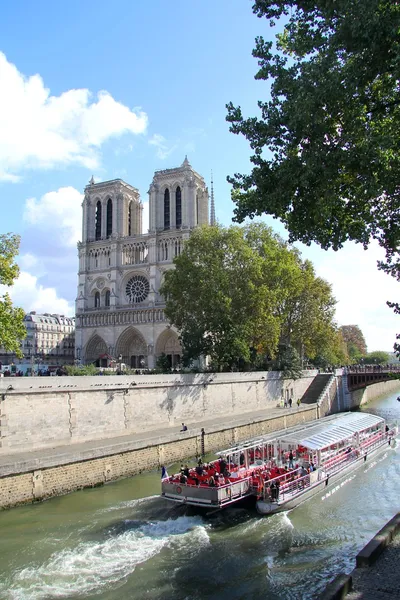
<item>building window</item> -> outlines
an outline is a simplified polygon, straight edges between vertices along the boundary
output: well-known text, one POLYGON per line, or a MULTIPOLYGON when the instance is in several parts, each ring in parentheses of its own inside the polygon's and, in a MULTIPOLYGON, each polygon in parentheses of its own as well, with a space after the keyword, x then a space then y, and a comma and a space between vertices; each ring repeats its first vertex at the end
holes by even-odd
POLYGON ((112 210, 113 208, 111 199, 108 199, 107 203, 106 224, 106 236, 108 239, 111 235, 112 233, 112 210))
POLYGON ((110 306, 110 292, 108 289, 105 294, 105 306, 108 307, 110 306))
POLYGON ((147 297, 150 290, 149 282, 145 277, 140 275, 136 275, 131 278, 128 282, 126 286, 126 294, 130 303, 136 303, 143 302, 147 297))
POLYGON ((95 308, 99 308, 100 306, 100 293, 96 291, 94 300, 94 306, 95 308))
POLYGON ((164 193, 164 229, 169 229, 170 227, 170 196, 169 189, 167 188, 164 193))
POLYGON ((176 190, 176 228, 180 228, 182 224, 182 207, 181 190, 179 186, 178 186, 176 190))
POLYGON ((95 240, 100 240, 101 238, 101 228, 102 212, 102 208, 101 203, 99 200, 96 205, 95 222, 95 240))
POLYGON ((131 236, 132 234, 132 202, 129 203, 128 212, 128 236, 131 236))

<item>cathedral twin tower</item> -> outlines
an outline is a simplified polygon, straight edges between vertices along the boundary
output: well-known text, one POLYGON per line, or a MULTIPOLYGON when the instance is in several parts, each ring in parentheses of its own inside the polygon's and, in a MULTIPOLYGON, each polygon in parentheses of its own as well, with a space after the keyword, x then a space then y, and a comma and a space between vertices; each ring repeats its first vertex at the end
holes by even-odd
MULTIPOLYGON (((159 291, 165 272, 173 267, 173 260, 181 251, 193 228, 209 222, 209 195, 204 179, 194 171, 186 157, 181 167, 156 171, 149 189, 149 232, 142 234, 142 218, 143 206, 137 189, 119 179, 95 184, 93 178, 84 191, 82 241, 79 245, 79 277, 76 307, 76 358, 84 364, 93 363, 107 367, 112 359, 133 368, 154 368, 158 356, 166 354, 172 367, 180 362, 181 349, 177 333, 169 325, 164 314, 165 303, 159 291)), ((215 222, 213 200, 212 196, 211 224, 215 222)))

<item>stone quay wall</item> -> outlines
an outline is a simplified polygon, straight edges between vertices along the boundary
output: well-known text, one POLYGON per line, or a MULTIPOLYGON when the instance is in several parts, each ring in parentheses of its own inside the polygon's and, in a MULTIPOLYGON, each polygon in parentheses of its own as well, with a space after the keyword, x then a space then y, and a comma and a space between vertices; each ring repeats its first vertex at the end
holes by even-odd
POLYGON ((288 393, 295 399, 301 398, 315 376, 316 371, 307 371, 301 379, 294 381, 282 379, 279 373, 272 372, 171 375, 68 377, 0 378, 0 456, 5 454, 63 446, 161 429, 175 430, 184 422, 189 425, 204 419, 212 419, 223 424, 227 418, 273 407, 288 393))
POLYGON ((392 392, 400 392, 400 380, 390 380, 392 381, 381 382, 370 385, 365 388, 355 390, 350 393, 351 399, 351 409, 358 408, 366 404, 371 401, 376 399, 383 395, 388 394, 392 392))
MULTIPOLYGON (((39 460, 26 458, 22 461, 13 465, 13 473, 0 477, 0 508, 4 509, 23 504, 43 500, 89 487, 94 487, 117 479, 136 475, 145 470, 155 468, 201 454, 203 442, 206 453, 229 447, 240 441, 280 429, 316 419, 317 415, 316 405, 290 411, 282 411, 281 415, 261 418, 250 423, 246 422, 227 427, 217 424, 202 437, 200 429, 190 430, 189 435, 176 433, 167 435, 155 441, 130 443, 131 448, 122 452, 110 447, 106 456, 103 448, 85 453, 81 451, 74 452, 73 445, 69 446, 69 453, 58 458, 59 463, 66 462, 52 466, 57 460, 56 456, 46 456, 39 460)), ((13 456, 18 461, 18 454, 13 456)))

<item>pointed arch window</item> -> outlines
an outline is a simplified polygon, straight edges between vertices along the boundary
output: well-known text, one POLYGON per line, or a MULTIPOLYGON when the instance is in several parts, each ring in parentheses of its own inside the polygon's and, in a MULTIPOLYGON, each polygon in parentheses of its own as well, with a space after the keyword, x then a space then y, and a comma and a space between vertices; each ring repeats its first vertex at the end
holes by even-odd
POLYGON ((100 200, 99 200, 96 205, 95 220, 95 240, 100 240, 101 238, 101 231, 102 211, 102 206, 100 200))
POLYGON ((111 199, 108 199, 107 203, 106 224, 106 236, 107 238, 111 237, 112 231, 112 212, 113 208, 111 199))
POLYGON ((128 236, 131 236, 132 234, 132 202, 129 203, 128 212, 128 236))
POLYGON ((169 229, 170 227, 170 196, 169 189, 167 188, 164 193, 164 229, 169 229))
POLYGON ((95 308, 99 308, 100 306, 100 293, 98 292, 95 293, 94 302, 94 306, 95 308))
POLYGON ((110 292, 108 289, 105 294, 105 306, 108 307, 110 306, 110 292))
POLYGON ((182 201, 181 188, 178 186, 176 190, 176 227, 179 228, 182 226, 182 201))

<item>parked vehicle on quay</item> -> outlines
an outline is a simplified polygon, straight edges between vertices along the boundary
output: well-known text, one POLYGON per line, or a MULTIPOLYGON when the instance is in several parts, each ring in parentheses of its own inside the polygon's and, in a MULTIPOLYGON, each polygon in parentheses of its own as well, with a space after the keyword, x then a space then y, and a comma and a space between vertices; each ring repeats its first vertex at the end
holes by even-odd
POLYGON ((385 448, 395 446, 398 433, 397 424, 388 425, 382 417, 362 412, 351 412, 338 414, 255 438, 217 453, 218 459, 204 466, 200 460, 196 467, 184 467, 183 472, 168 476, 164 467, 162 482, 162 497, 173 502, 214 509, 220 509, 241 501, 245 498, 254 498, 259 513, 266 514, 292 509, 322 490, 332 485, 385 448))

